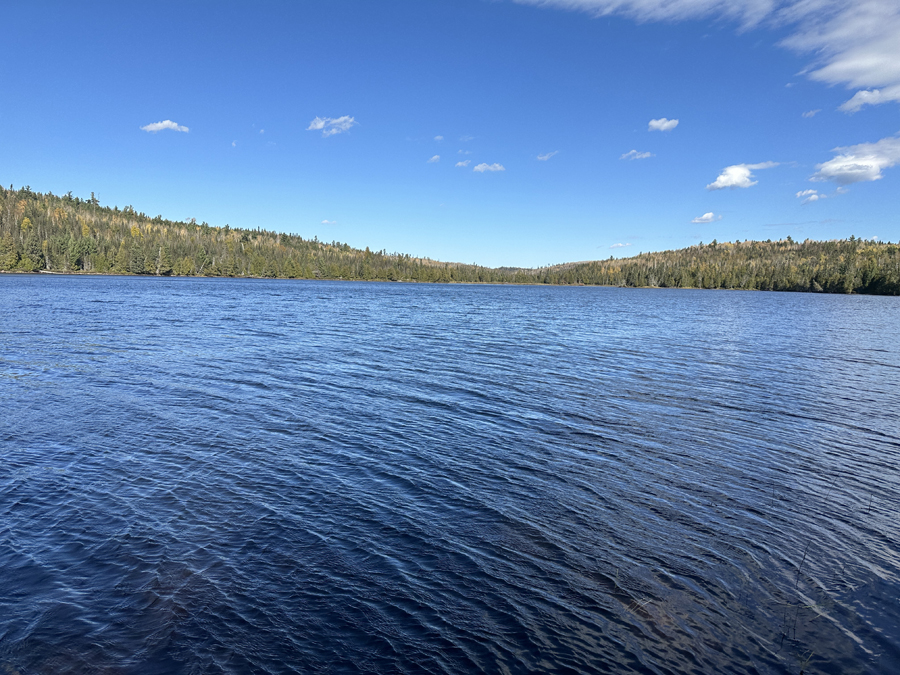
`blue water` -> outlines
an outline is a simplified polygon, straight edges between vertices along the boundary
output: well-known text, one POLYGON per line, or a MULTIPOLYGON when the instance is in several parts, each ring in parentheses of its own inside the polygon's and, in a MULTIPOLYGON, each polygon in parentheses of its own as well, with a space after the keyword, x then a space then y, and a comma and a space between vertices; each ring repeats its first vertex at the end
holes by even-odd
POLYGON ((2 275, 0 293, 0 673, 670 673, 900 673, 900 298, 708 291, 2 275))

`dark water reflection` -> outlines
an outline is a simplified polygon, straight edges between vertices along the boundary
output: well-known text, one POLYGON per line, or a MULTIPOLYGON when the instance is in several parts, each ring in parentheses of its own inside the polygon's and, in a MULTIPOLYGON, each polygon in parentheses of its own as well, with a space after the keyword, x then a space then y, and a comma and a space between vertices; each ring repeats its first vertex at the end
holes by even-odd
POLYGON ((895 298, 724 292, 219 280, 2 276, 0 280, 0 673, 245 673, 333 672, 888 673, 900 671, 900 471, 900 302, 895 298))

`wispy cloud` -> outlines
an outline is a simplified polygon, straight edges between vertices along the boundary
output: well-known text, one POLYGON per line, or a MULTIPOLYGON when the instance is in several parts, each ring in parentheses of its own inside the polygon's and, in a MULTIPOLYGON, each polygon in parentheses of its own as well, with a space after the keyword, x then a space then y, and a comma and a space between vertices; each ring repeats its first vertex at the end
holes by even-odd
POLYGON ((821 109, 815 109, 802 113, 802 117, 805 118, 810 118, 814 117, 817 113, 821 112, 821 109))
POLYGON ((620 160, 635 160, 648 158, 653 156, 653 154, 649 152, 639 152, 633 149, 626 153, 620 156, 620 160))
POLYGON ((458 149, 458 154, 465 155, 473 154, 472 153, 472 151, 464 150, 460 149, 459 151, 458 149))
POLYGON ((691 223, 702 224, 714 222, 722 219, 722 215, 717 215, 712 212, 708 212, 700 216, 695 218, 691 220, 691 223))
POLYGON ((473 170, 475 172, 483 173, 484 172, 492 172, 505 171, 505 167, 498 163, 489 164, 485 163, 482 163, 475 166, 473 170))
POLYGON ((466 167, 470 164, 471 160, 463 160, 465 161, 460 161, 455 164, 455 167, 466 167))
POLYGON ((434 140, 439 142, 444 140, 444 138, 442 135, 438 135, 434 137, 434 140))
POLYGON ((629 243, 617 243, 610 246, 608 247, 611 249, 616 249, 630 246, 633 244, 629 243))
POLYGON ((231 147, 236 147, 236 141, 232 141, 231 145, 233 146, 231 147))
POLYGON ((329 220, 325 219, 327 220, 323 220, 321 224, 326 225, 333 225, 337 224, 337 221, 333 221, 329 220))
POLYGON ((855 112, 867 105, 875 105, 890 101, 900 102, 900 4, 895 0, 535 0, 515 0, 522 3, 583 10, 597 16, 620 15, 643 21, 676 21, 705 18, 724 18, 738 21, 743 29, 764 25, 790 31, 780 45, 801 53, 813 54, 816 61, 805 73, 810 79, 830 85, 841 85, 859 91, 840 107, 846 112, 855 112))
POLYGON ((468 142, 474 140, 475 137, 470 135, 463 135, 458 139, 462 142, 468 142))
POLYGON ((884 90, 876 89, 870 90, 861 90, 857 92, 847 101, 842 104, 838 109, 843 112, 852 113, 858 112, 861 108, 867 105, 876 105, 893 100, 900 100, 900 93, 886 89, 884 90))
POLYGON ((865 143, 851 146, 835 148, 833 151, 839 154, 827 162, 817 165, 817 172, 811 177, 812 181, 832 181, 841 186, 859 182, 881 180, 883 170, 894 166, 900 162, 900 136, 891 136, 872 143, 865 143))
POLYGON ((717 190, 727 188, 747 188, 758 183, 758 181, 752 180, 753 176, 752 171, 766 169, 778 166, 778 163, 769 161, 755 164, 741 164, 729 166, 723 169, 721 173, 714 182, 706 186, 706 190, 717 190))
POLYGON ((664 117, 657 119, 652 119, 648 124, 648 131, 669 131, 675 128, 679 123, 679 119, 668 119, 664 117))
POLYGON ((347 115, 338 118, 316 117, 305 130, 322 130, 322 137, 328 137, 348 131, 352 127, 358 124, 353 117, 347 115))
POLYGON ((437 163, 441 160, 439 155, 434 155, 429 160, 428 158, 427 163, 437 163))
POLYGON ((546 161, 548 160, 555 155, 560 151, 554 151, 544 154, 540 154, 536 157, 540 161, 546 161))
POLYGON ((170 120, 165 120, 160 122, 152 123, 139 128, 147 132, 155 133, 164 130, 170 130, 188 133, 190 128, 178 124, 170 120))

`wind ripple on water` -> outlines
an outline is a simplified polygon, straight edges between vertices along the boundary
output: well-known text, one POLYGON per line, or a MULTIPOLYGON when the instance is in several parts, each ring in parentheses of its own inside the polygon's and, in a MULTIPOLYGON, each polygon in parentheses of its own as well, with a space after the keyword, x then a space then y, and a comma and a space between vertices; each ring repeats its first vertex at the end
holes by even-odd
POLYGON ((332 672, 889 673, 900 669, 900 561, 897 526, 900 407, 899 306, 894 298, 587 288, 444 286, 276 281, 5 276, 0 279, 3 426, 0 441, 0 670, 24 673, 332 672))

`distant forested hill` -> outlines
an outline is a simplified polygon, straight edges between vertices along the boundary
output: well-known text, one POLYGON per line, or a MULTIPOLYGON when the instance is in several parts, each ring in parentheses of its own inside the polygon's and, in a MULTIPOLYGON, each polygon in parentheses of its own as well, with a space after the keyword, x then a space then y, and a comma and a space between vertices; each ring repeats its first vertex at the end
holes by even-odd
POLYGON ((641 254, 627 259, 566 264, 550 268, 549 275, 553 283, 575 283, 632 286, 762 290, 900 295, 900 245, 862 240, 851 236, 848 240, 794 242, 790 237, 780 241, 714 242, 673 251, 641 254))
POLYGON ((29 188, 8 189, 0 188, 0 269, 4 271, 217 276, 425 281, 432 282, 485 282, 751 289, 900 295, 900 245, 855 239, 833 241, 715 242, 673 251, 641 254, 627 259, 572 263, 535 269, 486 267, 454 263, 443 263, 402 254, 356 249, 338 242, 327 243, 273 231, 213 227, 203 223, 152 218, 129 207, 103 207, 96 200, 34 192, 29 188))

